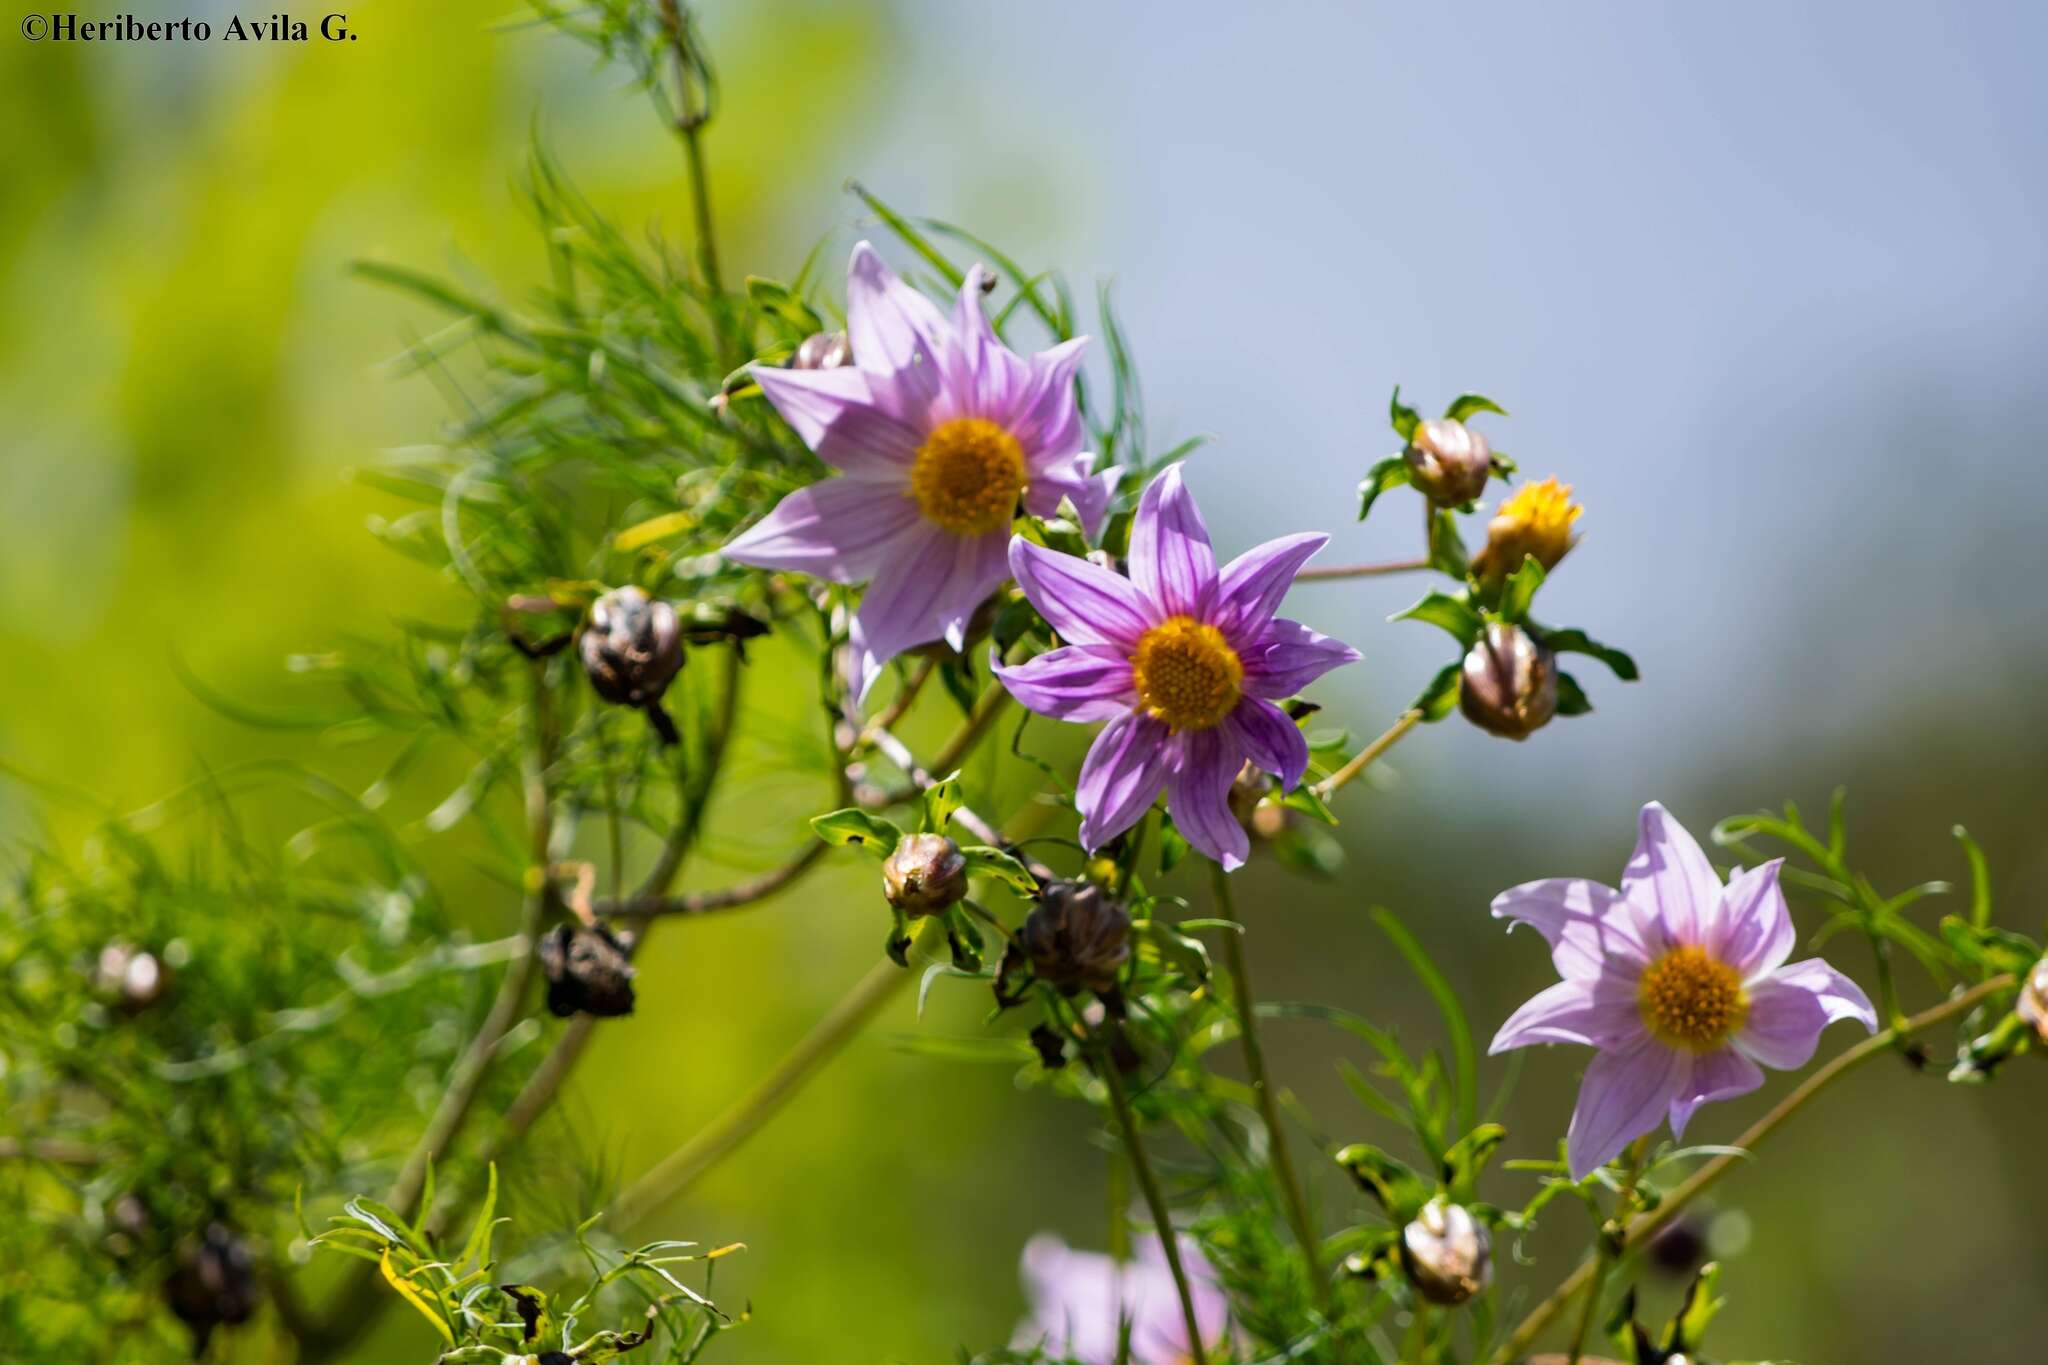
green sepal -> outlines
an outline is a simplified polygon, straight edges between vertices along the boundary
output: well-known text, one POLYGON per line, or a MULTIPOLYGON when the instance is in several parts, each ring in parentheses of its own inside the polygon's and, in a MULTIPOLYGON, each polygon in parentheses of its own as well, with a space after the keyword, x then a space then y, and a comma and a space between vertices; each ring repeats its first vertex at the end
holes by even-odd
POLYGON ((1412 708, 1421 712, 1425 723, 1434 723, 1448 716, 1457 706, 1461 686, 1462 661, 1448 664, 1438 672, 1430 683, 1412 704, 1412 708))
POLYGON ((1162 875, 1172 870, 1191 849, 1190 843, 1174 824, 1169 816, 1162 815, 1160 826, 1160 849, 1159 870, 1162 875))
POLYGON ((1725 1303, 1725 1299, 1714 1297, 1721 1269, 1718 1263, 1710 1261, 1701 1267, 1689 1287, 1667 1333, 1664 1348, 1671 1353, 1696 1354, 1709 1324, 1725 1303))
POLYGON ((960 773, 956 771, 926 788, 921 801, 920 832, 944 834, 952 816, 964 803, 960 788, 960 773))
POLYGON ((1038 882, 1020 860, 1000 849, 983 845, 961 846, 960 851, 970 875, 994 876, 1019 895, 1026 898, 1036 897, 1039 890, 1038 882))
POLYGON ((1359 485, 1359 502, 1358 521, 1364 521, 1377 499, 1388 491, 1411 483, 1411 472, 1405 458, 1399 454, 1382 459, 1374 464, 1359 485))
POLYGON ((1411 442, 1416 428, 1421 420, 1417 411, 1401 403, 1400 398, 1400 387, 1396 384, 1391 398, 1389 411, 1391 427, 1404 443, 1411 442))
POLYGON ((903 912, 891 907, 892 925, 884 946, 886 957, 900 967, 909 968, 909 954, 913 941, 903 912))
POLYGON ((1172 922, 1154 917, 1142 922, 1142 930, 1137 934, 1140 958, 1154 957, 1163 970, 1180 976, 1190 988, 1198 988, 1210 981, 1211 961, 1205 944, 1172 922))
POLYGON ((1333 826, 1338 823, 1337 817, 1311 784, 1303 782, 1280 798, 1280 805, 1307 815, 1323 824, 1333 826))
POLYGON ((757 276, 748 276, 745 283, 749 299, 761 312, 791 328, 799 339, 826 330, 824 322, 812 308, 781 282, 757 276))
POLYGON ((1484 620, 1471 604, 1465 593, 1449 594, 1432 590, 1411 607, 1388 619, 1395 621, 1416 620, 1437 626, 1452 635, 1462 647, 1469 649, 1476 643, 1484 627, 1484 620))
POLYGON ((833 845, 860 847, 879 859, 886 859, 905 835, 893 822, 850 806, 812 818, 811 826, 819 838, 833 845))
POLYGON ((1435 1193, 1433 1185, 1396 1157, 1376 1146, 1360 1143, 1340 1149, 1333 1158, 1365 1191, 1375 1197, 1389 1216, 1398 1223, 1404 1224, 1412 1219, 1435 1193))
POLYGON ((1398 1275, 1398 1254, 1401 1232, 1398 1228, 1384 1227, 1365 1230, 1361 1245, 1346 1255, 1343 1264, 1343 1272, 1354 1277, 1374 1281, 1391 1280, 1398 1275))
POLYGON ((947 911, 945 917, 946 936, 953 967, 960 972, 977 975, 982 972, 984 938, 971 916, 960 907, 956 906, 947 911))
POLYGON ((1485 396, 1473 393, 1468 393, 1460 396, 1451 403, 1444 414, 1447 419, 1464 422, 1480 412, 1490 412, 1504 417, 1508 416, 1507 410, 1485 396))
POLYGON ((1524 622, 1539 641, 1556 653, 1577 653, 1594 657, 1604 664, 1620 679, 1627 682, 1638 682, 1640 675, 1636 664, 1629 654, 1592 639, 1582 630, 1571 628, 1552 629, 1524 622))
POLYGON ((2041 956, 2041 950, 2023 935, 1991 926, 1979 927, 1959 916, 1949 915, 1940 920, 1941 935, 1959 955, 1983 969, 1987 975, 2008 972, 2023 976, 2041 956))
POLYGON ((1502 620, 1512 624, 1520 624, 1525 620, 1536 593, 1546 580, 1546 574, 1540 562, 1533 555, 1526 555, 1523 562, 1507 579, 1502 591, 1498 611, 1502 620))
POLYGON ((1475 1191, 1478 1178, 1485 1166, 1505 1139, 1508 1131, 1501 1125, 1489 1122, 1474 1129, 1456 1142, 1444 1155, 1443 1164, 1445 1185, 1451 1199, 1461 1204, 1468 1202, 1475 1191))
POLYGON ((1558 696, 1557 715, 1570 717, 1590 713, 1593 709, 1592 704, 1577 681, 1571 674, 1560 671, 1557 676, 1558 696))

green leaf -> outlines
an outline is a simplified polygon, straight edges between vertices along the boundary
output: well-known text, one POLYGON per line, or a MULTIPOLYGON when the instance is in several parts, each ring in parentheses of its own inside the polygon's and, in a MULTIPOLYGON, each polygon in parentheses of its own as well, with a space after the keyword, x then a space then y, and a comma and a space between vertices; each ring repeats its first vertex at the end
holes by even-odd
POLYGON ((960 787, 960 773, 956 771, 925 789, 921 804, 921 828, 923 832, 944 834, 952 816, 964 803, 960 787))
POLYGON ((1210 979, 1211 962, 1205 943, 1169 921, 1155 918, 1147 921, 1141 939, 1141 952, 1148 946, 1163 967, 1178 974, 1192 987, 1199 987, 1210 979))
POLYGON ((1959 916, 1949 915, 1942 919, 1939 926, 1943 937, 1965 960, 1983 967, 1987 976, 2005 972, 2024 974, 2041 956, 2041 950, 2023 935, 1992 926, 1980 926, 1959 916))
POLYGON ((860 847, 879 859, 887 859, 903 836, 903 832, 891 822, 856 808, 846 808, 815 817, 811 822, 814 832, 829 844, 860 847))
POLYGON ((1455 510, 1443 508, 1433 512, 1430 524, 1429 557, 1431 567, 1453 578, 1463 579, 1468 575, 1470 555, 1459 531, 1455 510))
POLYGON ((498 1196, 498 1178, 495 1161, 488 1165, 487 1190, 471 1233, 464 1246, 458 1265, 473 1264, 480 1268, 489 1264, 495 1208, 498 1196))
POLYGON ((1593 707, 1580 685, 1571 674, 1560 671, 1558 675, 1558 690, 1559 696, 1557 714, 1561 716, 1575 716, 1591 713, 1593 707))
POLYGON ((1459 998, 1421 944, 1391 911, 1376 906, 1368 913, 1375 924, 1389 938, 1430 993, 1444 1019, 1450 1037, 1460 1130, 1471 1130, 1475 1125, 1477 1113, 1477 1051, 1459 998))
POLYGON ((1396 384, 1390 402, 1390 422, 1396 434, 1406 443, 1412 440, 1414 432, 1421 419, 1416 411, 1400 402, 1400 388, 1396 384))
POLYGON ((1541 642, 1556 653, 1577 653, 1594 657, 1606 665, 1621 680, 1631 682, 1639 681, 1638 667, 1629 654, 1591 639, 1582 629, 1555 629, 1529 625, 1541 642))
POLYGON ((1970 924, 1981 931, 1989 926, 1992 907, 1992 899, 1987 860, 1981 848, 1962 825, 1953 826, 1952 833, 1962 845, 1971 871, 1972 894, 1970 924))
POLYGON ((1517 625, 1524 621, 1537 591, 1544 583, 1546 575, 1541 563, 1532 556, 1525 556, 1524 561, 1507 580, 1502 593, 1499 611, 1501 619, 1517 625))
POLYGON ((1480 412, 1489 412, 1503 416, 1509 415, 1505 409, 1490 399, 1478 394, 1467 393, 1454 400, 1446 410, 1445 415, 1449 419, 1463 422, 1480 412))
POLYGON ((1672 1338, 1668 1345, 1669 1350, 1690 1354, 1696 1352, 1712 1319, 1726 1302, 1713 1296, 1720 1274, 1719 1263, 1710 1262, 1702 1266, 1689 1288, 1672 1324, 1672 1338))
POLYGON ((1383 459, 1374 464, 1359 485, 1359 522, 1365 520, 1371 508, 1380 496, 1394 488, 1411 483, 1410 469, 1403 455, 1395 455, 1383 459))
POLYGON ((1324 824, 1333 826, 1338 823, 1338 819, 1321 796, 1316 793, 1312 784, 1303 782, 1281 798, 1281 803, 1284 807, 1301 812, 1324 824))
POLYGON ((1031 898, 1036 896, 1039 889, 1037 881, 1021 861, 1000 849, 983 845, 961 846, 960 852, 971 875, 983 875, 997 878, 1022 897, 1031 898))
POLYGON ((1433 1185, 1396 1157, 1376 1146, 1360 1143, 1345 1147, 1335 1154, 1335 1160, 1366 1192, 1373 1195, 1392 1219, 1401 1223, 1409 1221, 1434 1194, 1433 1185))
POLYGON ((1390 618, 1395 621, 1416 620, 1440 627, 1453 636, 1463 648, 1469 649, 1476 643, 1484 627, 1484 621, 1463 592, 1454 595, 1432 590, 1414 605, 1390 618))
POLYGON ((1478 1178, 1487 1163, 1508 1135, 1504 1126, 1489 1122, 1473 1129, 1447 1151, 1444 1158, 1445 1182, 1451 1198, 1461 1203, 1469 1200, 1475 1191, 1478 1178))
POLYGON ((965 280, 965 273, 941 252, 915 226, 856 181, 848 181, 847 187, 881 218, 896 236, 909 246, 939 273, 951 287, 957 290, 965 280))
POLYGON ((1421 712, 1426 723, 1441 721, 1457 706, 1461 683, 1462 661, 1445 665, 1412 704, 1412 708, 1421 712))

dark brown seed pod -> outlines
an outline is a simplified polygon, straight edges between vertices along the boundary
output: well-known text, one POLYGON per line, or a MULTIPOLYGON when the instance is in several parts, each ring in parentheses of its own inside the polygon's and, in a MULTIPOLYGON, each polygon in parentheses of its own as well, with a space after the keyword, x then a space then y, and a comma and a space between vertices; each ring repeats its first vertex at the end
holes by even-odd
POLYGON ((1553 719, 1558 705, 1558 678, 1554 655, 1519 626, 1495 621, 1487 626, 1464 660, 1459 700, 1461 711, 1471 722, 1490 733, 1520 741, 1553 719))
POLYGON ((1057 881, 1046 886, 1020 932, 1022 946, 1036 978, 1069 994, 1082 989, 1111 993, 1116 986, 1118 972, 1130 956, 1131 919, 1125 907, 1092 882, 1057 881))
POLYGON ((546 999, 548 1010, 560 1018, 580 1013, 601 1017, 616 1017, 631 1014, 636 1003, 632 983, 635 970, 622 947, 606 927, 561 924, 542 939, 537 952, 548 985, 546 999))
POLYGON ((627 585, 604 595, 593 604, 579 643, 579 656, 595 691, 609 703, 644 708, 658 702, 683 665, 681 625, 674 607, 665 601, 651 600, 641 588, 627 585))
POLYGON ((1431 1201, 1404 1229, 1400 1244, 1400 1257, 1404 1272, 1418 1294, 1432 1302, 1445 1305, 1462 1304, 1483 1290, 1491 1279, 1490 1237, 1485 1227, 1465 1208, 1440 1197, 1431 1201))
POLYGON ((187 1240, 179 1249, 174 1268, 163 1289, 171 1311, 193 1331, 196 1352, 202 1351, 216 1327, 244 1324, 253 1315, 262 1295, 251 1252, 239 1234, 222 1222, 211 1222, 198 1237, 187 1240))

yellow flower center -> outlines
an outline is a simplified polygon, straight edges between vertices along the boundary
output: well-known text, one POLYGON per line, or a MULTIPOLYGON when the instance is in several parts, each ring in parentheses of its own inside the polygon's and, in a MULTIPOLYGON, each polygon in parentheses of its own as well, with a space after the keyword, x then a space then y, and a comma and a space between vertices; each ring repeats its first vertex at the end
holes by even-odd
POLYGON ((1649 965, 1640 981, 1638 999, 1643 1020, 1654 1037, 1669 1045, 1703 1053, 1717 1048, 1745 1022, 1749 1003, 1737 971, 1694 945, 1675 948, 1649 965))
POLYGON ((1217 725, 1232 711, 1240 697, 1244 666, 1218 629, 1178 615, 1147 631, 1139 640, 1133 658, 1133 676, 1138 697, 1151 714, 1174 729, 1203 730, 1217 725))
POLYGON ((1027 480, 1023 449, 1014 436, 996 424, 980 418, 958 418, 938 425, 916 452, 910 478, 911 491, 926 519, 958 535, 976 535, 1004 529, 1011 523, 1027 480))
POLYGON ((1533 555, 1546 571, 1555 567, 1574 545, 1573 526, 1584 510, 1571 500, 1572 487, 1552 478, 1525 486, 1503 502, 1489 525, 1488 543, 1473 564, 1483 577, 1505 577, 1520 568, 1525 556, 1533 555))

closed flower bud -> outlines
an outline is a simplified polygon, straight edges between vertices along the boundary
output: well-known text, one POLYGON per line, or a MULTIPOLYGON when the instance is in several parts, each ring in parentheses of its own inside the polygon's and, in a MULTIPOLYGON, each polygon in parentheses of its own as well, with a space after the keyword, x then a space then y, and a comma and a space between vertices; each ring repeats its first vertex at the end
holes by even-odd
POLYGON ((1117 974, 1129 956, 1130 917, 1125 907, 1093 883, 1062 881, 1047 885, 1026 921, 1019 936, 1036 978, 1069 994, 1084 988, 1104 993, 1115 988, 1117 974))
POLYGON ((1483 1290, 1491 1280, 1490 1237, 1485 1227, 1465 1208, 1440 1197, 1431 1201, 1403 1231, 1400 1244, 1400 1261, 1411 1284, 1422 1297, 1437 1304, 1454 1305, 1465 1302, 1483 1290))
POLYGON ((1444 418, 1418 422, 1403 455, 1411 473, 1411 482, 1433 502, 1442 506, 1461 506, 1482 494, 1492 473, 1492 455, 1485 437, 1456 419, 1444 418))
POLYGON ((2036 1032, 2044 1044, 2048 1044, 2048 958, 2044 958, 2030 970, 2022 986, 2016 1009, 2019 1018, 2036 1032))
POLYGON ((805 338, 797 347, 788 364, 789 369, 817 370, 843 367, 852 363, 850 341, 845 331, 812 334, 805 338))
POLYGON ((246 1323, 253 1315, 261 1294, 250 1251, 240 1236, 221 1222, 210 1223, 200 1237, 183 1245, 164 1290, 171 1311, 192 1329, 197 1349, 202 1351, 216 1326, 246 1323))
POLYGON ((1558 681, 1554 655, 1519 626, 1496 622, 1489 624, 1463 661, 1460 706, 1468 721, 1491 733, 1519 741, 1544 725, 1557 713, 1558 681))
POLYGON ((132 1016, 142 1013, 162 998, 169 986, 169 971, 155 955, 117 941, 103 948, 98 958, 95 979, 100 992, 124 1014, 132 1016))
POLYGON ((680 621, 671 603, 653 600, 638 586, 626 586, 603 595, 592 606, 589 620, 579 643, 580 658, 596 693, 610 703, 647 708, 658 701, 683 665, 680 621))
POLYGON ((1496 588, 1520 568, 1526 557, 1533 556, 1547 572, 1555 567, 1577 542, 1573 527, 1584 508, 1570 500, 1571 487, 1551 478, 1539 483, 1529 484, 1504 501, 1489 524, 1487 543, 1472 560, 1472 570, 1482 583, 1496 588))
POLYGON ((605 927, 562 924, 542 939, 537 952, 547 983, 546 1004, 551 1013, 563 1018, 580 1012, 599 1017, 615 1017, 631 1014, 634 1008, 633 967, 622 947, 605 927))
POLYGON ((941 834, 930 833, 905 835, 883 864, 884 893, 891 906, 913 917, 940 914, 964 898, 967 890, 967 864, 956 843, 941 834))

